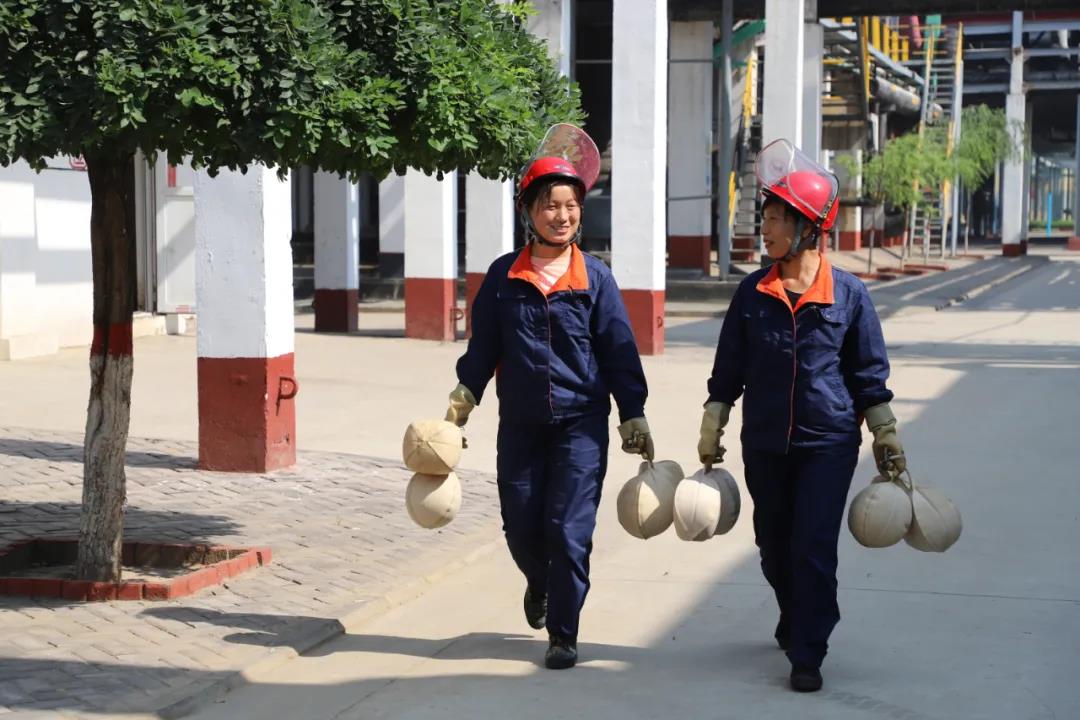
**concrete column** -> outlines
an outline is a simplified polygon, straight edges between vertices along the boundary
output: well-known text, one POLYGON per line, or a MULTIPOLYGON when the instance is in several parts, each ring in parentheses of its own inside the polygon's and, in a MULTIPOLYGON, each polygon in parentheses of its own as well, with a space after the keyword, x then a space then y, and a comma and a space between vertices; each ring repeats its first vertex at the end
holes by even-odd
POLYGON ((200 466, 205 470, 263 472, 294 464, 296 450, 294 344, 290 182, 278 180, 275 170, 253 165, 246 174, 223 169, 215 179, 200 169, 194 179, 196 259, 197 349, 200 466))
POLYGON ((7 168, 0 168, 0 360, 15 360, 58 352, 57 337, 42 331, 39 313, 35 312, 37 289, 38 244, 36 223, 35 174, 22 162, 7 168))
POLYGON ((405 229, 405 183, 404 176, 391 174, 379 184, 379 273, 381 278, 400 278, 404 277, 405 229))
POLYGON ((487 180, 475 174, 467 176, 466 186, 466 336, 471 334, 471 313, 472 303, 491 263, 497 258, 513 250, 515 213, 513 199, 514 183, 510 181, 487 180))
POLYGON ((1068 249, 1074 251, 1080 251, 1080 92, 1077 96, 1077 116, 1075 142, 1073 174, 1072 173, 1073 193, 1072 209, 1073 217, 1073 232, 1068 241, 1068 249))
POLYGON ((707 62, 677 62, 681 60, 703 61, 713 57, 713 25, 708 22, 672 22, 670 38, 672 62, 669 67, 668 113, 671 125, 668 137, 668 193, 670 197, 700 197, 695 200, 677 200, 668 203, 668 262, 671 267, 699 269, 708 274, 711 263, 711 203, 708 196, 712 190, 711 153, 713 66, 707 62))
POLYGON ((569 76, 571 69, 572 45, 572 29, 573 13, 572 0, 533 0, 532 4, 537 12, 529 20, 527 26, 531 34, 547 42, 550 56, 563 76, 569 76))
MULTIPOLYGON (((842 203, 837 217, 838 247, 839 251, 852 251, 859 250, 864 245, 864 237, 862 217, 862 208, 849 206, 842 203)), ((861 173, 850 175, 842 164, 833 162, 834 169, 837 173, 841 189, 840 193, 841 197, 857 197, 861 195, 862 185, 862 177, 861 173)), ((863 159, 863 151, 858 149, 836 151, 836 155, 850 157, 861 166, 863 159)), ((869 243, 869 236, 865 235, 865 242, 869 243)), ((876 239, 880 245, 881 237, 876 239)))
POLYGON ((1013 12, 1013 41, 1011 67, 1010 88, 1006 100, 1006 116, 1018 152, 1005 162, 1002 178, 1002 254, 1011 257, 1026 254, 1025 227, 1027 219, 1023 214, 1024 184, 1024 158, 1023 135, 1026 118, 1026 99, 1023 85, 1024 53, 1020 28, 1023 12, 1013 12))
POLYGON ((817 22, 817 0, 806 0, 807 20, 814 20, 804 25, 804 50, 802 124, 801 149, 808 156, 820 163, 823 161, 822 146, 822 110, 821 99, 823 91, 824 28, 817 22))
POLYGON ((358 321, 359 251, 359 195, 357 185, 332 173, 316 172, 314 176, 314 217, 313 221, 315 268, 315 331, 320 332, 350 332, 356 330, 358 321))
POLYGON ((456 174, 448 172, 442 181, 411 168, 404 177, 405 253, 405 337, 420 339, 451 341, 455 340, 457 255, 456 248, 456 174))
POLYGON ((667 60, 668 13, 666 0, 613 0, 613 14, 612 165, 612 269, 622 291, 639 349, 643 354, 661 354, 664 346, 665 253, 666 238, 667 60))
POLYGON ((804 64, 805 60, 804 25, 806 17, 806 0, 765 0, 765 49, 762 141, 765 145, 779 138, 785 138, 796 144, 803 142, 804 64))

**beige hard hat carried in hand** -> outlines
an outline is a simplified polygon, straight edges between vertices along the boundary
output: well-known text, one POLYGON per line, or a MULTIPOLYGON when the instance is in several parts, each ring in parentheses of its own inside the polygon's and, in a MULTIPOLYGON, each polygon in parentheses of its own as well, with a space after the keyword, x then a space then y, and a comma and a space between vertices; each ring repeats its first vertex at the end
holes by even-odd
POLYGON ((421 473, 414 474, 410 480, 406 489, 406 509, 411 519, 419 526, 428 529, 435 529, 446 525, 455 517, 461 506, 462 490, 458 477, 452 472, 445 475, 436 475, 421 473))
POLYGON ((617 512, 620 525, 631 535, 640 539, 647 539, 663 533, 673 522, 673 511, 676 486, 685 475, 682 469, 675 461, 661 461, 654 463, 645 462, 640 465, 639 474, 627 481, 617 496, 617 512))
POLYGON ((900 482, 878 475, 871 484, 858 493, 851 502, 848 513, 848 528, 858 543, 866 547, 873 548, 882 548, 891 546, 899 542, 909 530, 912 522, 912 503, 907 488, 903 487, 900 482))
POLYGON ((438 475, 444 475, 451 472, 460 460, 462 452, 463 438, 461 429, 451 422, 437 419, 416 420, 407 427, 403 441, 403 460, 407 468, 415 472, 438 475))
POLYGON ((959 511, 949 498, 934 487, 914 485, 910 493, 913 515, 911 525, 904 537, 905 542, 915 549, 926 552, 944 552, 956 542, 962 531, 962 521, 959 511))
POLYGON ((741 509, 741 498, 738 486, 733 475, 723 468, 717 467, 705 471, 717 486, 720 493, 721 501, 720 515, 713 535, 723 535, 730 531, 737 522, 741 509))
POLYGON ((721 518, 722 499, 720 489, 713 475, 702 469, 677 484, 674 500, 673 520, 678 538, 688 541, 703 541, 713 537, 721 518))

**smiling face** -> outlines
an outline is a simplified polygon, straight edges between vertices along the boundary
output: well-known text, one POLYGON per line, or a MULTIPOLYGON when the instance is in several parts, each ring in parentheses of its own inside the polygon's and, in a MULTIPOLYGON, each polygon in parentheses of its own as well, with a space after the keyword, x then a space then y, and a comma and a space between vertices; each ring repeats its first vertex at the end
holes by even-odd
POLYGON ((577 187, 568 183, 556 183, 541 192, 529 206, 529 214, 536 232, 547 242, 562 245, 570 242, 576 235, 581 219, 581 201, 577 187))

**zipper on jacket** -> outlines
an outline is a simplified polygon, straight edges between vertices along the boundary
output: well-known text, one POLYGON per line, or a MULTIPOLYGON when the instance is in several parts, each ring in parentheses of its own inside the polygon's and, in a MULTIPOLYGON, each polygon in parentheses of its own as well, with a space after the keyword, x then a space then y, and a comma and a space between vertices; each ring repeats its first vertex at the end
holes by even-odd
POLYGON ((792 366, 792 377, 790 389, 789 402, 789 426, 787 436, 787 441, 785 454, 790 453, 791 440, 793 432, 794 420, 794 401, 795 387, 797 376, 797 322, 794 308, 790 307, 790 302, 788 302, 789 309, 791 314, 793 334, 792 339, 792 353, 793 357, 792 366))
POLYGON ((552 421, 555 420, 552 386, 551 369, 551 364, 553 353, 552 339, 551 304, 548 296, 544 293, 544 298, 546 305, 547 337, 548 353, 547 363, 548 381, 548 392, 549 408, 551 413, 552 421))

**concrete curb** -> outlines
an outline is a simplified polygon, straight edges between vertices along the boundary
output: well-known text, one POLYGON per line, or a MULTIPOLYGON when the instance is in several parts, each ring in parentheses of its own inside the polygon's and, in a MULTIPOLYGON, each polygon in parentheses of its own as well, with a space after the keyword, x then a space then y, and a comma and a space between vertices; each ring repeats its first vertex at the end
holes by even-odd
MULTIPOLYGON (((322 623, 284 637, 281 644, 271 649, 242 668, 226 672, 221 677, 194 687, 182 688, 176 695, 144 717, 173 720, 184 717, 222 698, 229 692, 257 680, 258 676, 268 672, 330 640, 355 630, 389 611, 421 596, 437 583, 487 557, 504 545, 500 536, 486 540, 460 558, 436 570, 411 579, 379 597, 362 602, 342 610, 322 623)), ((469 540, 478 540, 487 533, 478 533, 469 540)), ((135 716, 124 714, 115 717, 130 720, 135 716)))
POLYGON ((934 307, 934 311, 940 311, 967 301, 973 299, 986 292, 1019 276, 1035 269, 1039 265, 1036 263, 1029 263, 1003 276, 978 286, 967 292, 951 299, 934 307))

